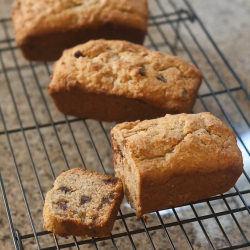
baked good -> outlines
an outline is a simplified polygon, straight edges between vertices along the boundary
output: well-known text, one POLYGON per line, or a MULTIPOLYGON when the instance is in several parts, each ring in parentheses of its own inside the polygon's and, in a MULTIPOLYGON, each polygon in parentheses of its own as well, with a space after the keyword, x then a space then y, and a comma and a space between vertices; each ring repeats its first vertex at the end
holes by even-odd
POLYGON ((64 114, 85 118, 90 118, 105 121, 114 121, 118 122, 127 121, 134 121, 138 119, 148 119, 163 116, 167 113, 186 113, 191 112, 201 80, 201 74, 197 68, 193 65, 176 56, 169 55, 158 51, 152 51, 142 46, 125 41, 115 40, 102 40, 93 40, 65 51, 62 56, 54 65, 53 73, 50 84, 47 87, 47 91, 51 96, 57 108, 64 114))
POLYGON ((43 213, 44 221, 44 229, 52 232, 57 235, 65 237, 70 235, 85 237, 85 236, 98 237, 104 237, 109 236, 116 218, 118 210, 123 198, 123 192, 122 183, 119 179, 102 174, 79 168, 76 168, 62 173, 56 180, 52 189, 47 193, 45 201, 43 213))
POLYGON ((58 1, 52 0, 15 0, 12 7, 12 18, 14 29, 16 42, 26 59, 39 61, 56 60, 61 56, 63 50, 88 41, 92 39, 114 39, 127 40, 135 43, 142 44, 147 30, 147 19, 148 15, 147 0, 141 0, 137 1, 131 0, 107 0, 103 1, 99 0, 62 0, 58 1))
POLYGON ((161 118, 143 121, 125 122, 117 125, 111 130, 111 134, 113 153, 113 158, 116 176, 122 179, 126 198, 130 204, 136 211, 136 215, 139 217, 147 213, 195 201, 222 193, 228 191, 235 183, 243 170, 243 163, 241 153, 236 143, 236 137, 233 131, 229 128, 220 120, 209 113, 203 113, 195 114, 187 114, 167 115, 161 118))

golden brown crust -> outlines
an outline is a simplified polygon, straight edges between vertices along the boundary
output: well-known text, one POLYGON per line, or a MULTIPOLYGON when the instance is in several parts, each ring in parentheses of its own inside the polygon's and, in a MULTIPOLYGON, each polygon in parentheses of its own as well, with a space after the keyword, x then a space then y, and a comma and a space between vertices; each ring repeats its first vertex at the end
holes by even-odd
POLYGON ((74 168, 61 174, 56 180, 54 184, 54 188, 47 193, 43 212, 44 222, 44 228, 47 230, 64 237, 73 235, 83 237, 87 236, 96 237, 104 237, 109 236, 122 200, 123 196, 122 182, 118 179, 109 176, 78 168, 74 168))
MULTIPOLYGON (((106 121, 130 121, 138 119, 145 119, 158 117, 170 113, 191 112, 201 80, 201 74, 195 66, 178 57, 157 51, 152 51, 142 46, 134 44, 129 42, 116 40, 112 41, 102 40, 93 40, 65 51, 60 59, 55 63, 51 83, 48 85, 47 90, 60 111, 66 114, 86 118, 93 118, 98 120, 98 118, 91 115, 96 109, 104 114, 116 112, 116 107, 121 109, 118 113, 117 117, 106 115, 105 117, 106 121), (109 103, 106 105, 108 97, 113 98, 117 97, 121 98, 119 104, 119 99, 114 107, 109 103), (101 110, 94 105, 99 105, 97 94, 101 99, 107 97, 101 106, 101 110), (88 94, 95 94, 96 98, 86 101, 84 96, 88 94), (89 109, 94 108, 87 115, 81 110, 84 105, 89 109), (129 103, 124 103, 125 101, 121 99, 126 97, 129 103), (62 102, 60 99, 60 95, 64 95, 62 102), (79 103, 74 106, 75 102, 79 103)), ((104 120, 101 116, 99 120, 104 120)))
POLYGON ((190 114, 168 115, 162 118, 152 120, 140 121, 130 123, 126 122, 115 126, 111 131, 114 157, 114 163, 116 175, 122 178, 125 186, 130 187, 130 190, 125 190, 125 194, 136 211, 137 216, 141 216, 146 213, 198 200, 222 193, 230 189, 235 183, 243 170, 242 156, 236 142, 236 137, 233 131, 229 128, 221 121, 209 113, 200 113, 198 114, 190 114), (129 164, 134 167, 134 172, 130 173, 138 176, 137 182, 131 185, 125 183, 129 178, 126 173, 129 164), (128 197, 128 195, 131 191, 132 186, 136 191, 137 197, 128 197))
POLYGON ((59 1, 49 0, 17 0, 13 3, 12 10, 12 17, 17 45, 21 48, 25 56, 31 60, 44 60, 44 58, 48 60, 57 60, 61 54, 57 51, 74 46, 92 39, 104 38, 109 39, 123 39, 142 44, 147 28, 147 20, 148 12, 146 0, 135 1, 133 0, 107 0, 103 1, 99 0, 63 0, 59 1))

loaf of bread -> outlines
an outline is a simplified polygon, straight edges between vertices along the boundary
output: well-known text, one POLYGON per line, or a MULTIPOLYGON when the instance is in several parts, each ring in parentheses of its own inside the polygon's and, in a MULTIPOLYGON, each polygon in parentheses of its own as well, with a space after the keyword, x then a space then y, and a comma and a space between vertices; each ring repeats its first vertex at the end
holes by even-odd
POLYGON ((130 205, 136 210, 136 214, 139 218, 144 214, 150 212, 184 204, 219 194, 228 191, 236 182, 243 170, 243 163, 241 153, 236 143, 236 137, 233 131, 229 128, 220 120, 209 113, 200 113, 198 114, 189 114, 167 115, 161 118, 143 121, 127 122, 116 125, 111 131, 111 135, 113 152, 113 158, 116 176, 122 179, 126 198, 130 205))
POLYGON ((186 113, 190 112, 196 99, 197 92, 201 82, 201 74, 197 68, 193 65, 176 56, 169 55, 158 51, 152 51, 142 46, 125 41, 116 40, 112 41, 102 40, 93 40, 86 43, 64 51, 63 55, 54 65, 53 73, 50 84, 47 87, 47 91, 51 96, 57 108, 64 114, 84 118, 90 118, 103 121, 114 121, 118 122, 127 121, 134 121, 138 119, 149 119, 163 116, 167 113, 186 113))
POLYGON ((116 218, 119 208, 123 198, 123 192, 122 183, 119 179, 80 168, 76 168, 62 173, 56 180, 52 189, 47 193, 45 201, 43 213, 44 221, 44 229, 52 232, 57 235, 65 237, 68 236, 80 236, 84 238, 85 236, 98 237, 104 237, 109 236, 116 218))
POLYGON ((14 29, 16 42, 25 57, 30 60, 44 61, 51 60, 57 60, 61 55, 63 50, 88 41, 92 39, 114 39, 127 40, 135 43, 142 44, 147 30, 147 19, 148 15, 147 0, 141 0, 137 1, 131 0, 107 0, 103 1, 99 0, 62 0, 58 1, 52 0, 15 0, 12 9, 12 18, 14 29))

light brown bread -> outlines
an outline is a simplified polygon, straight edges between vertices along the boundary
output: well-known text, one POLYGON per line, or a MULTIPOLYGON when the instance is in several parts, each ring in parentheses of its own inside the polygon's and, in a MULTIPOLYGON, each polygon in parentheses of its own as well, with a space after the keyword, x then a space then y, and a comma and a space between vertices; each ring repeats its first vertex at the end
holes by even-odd
POLYGON ((201 82, 201 73, 194 65, 189 63, 178 57, 157 51, 152 51, 142 46, 125 41, 110 41, 102 40, 93 40, 65 51, 62 56, 54 65, 53 73, 50 84, 47 87, 47 91, 51 96, 57 108, 64 114, 85 118, 90 118, 105 121, 114 121, 118 122, 127 121, 134 121, 138 119, 149 119, 163 116, 167 113, 190 113, 196 98, 197 92, 201 82))
POLYGON ((62 173, 56 180, 52 189, 47 193, 45 201, 43 213, 44 221, 44 229, 52 232, 57 235, 65 237, 68 236, 79 236, 83 237, 87 236, 96 237, 104 237, 109 236, 116 218, 118 210, 123 198, 123 192, 122 183, 119 179, 80 168, 76 168, 62 173))
POLYGON ((131 0, 75 0, 62 0, 58 1, 52 0, 15 0, 12 7, 12 18, 14 29, 16 42, 25 57, 30 60, 44 61, 51 60, 57 60, 61 55, 63 50, 88 41, 88 40, 101 38, 127 40, 135 43, 142 44, 147 30, 147 19, 148 15, 147 0, 141 0, 137 1, 131 0))
POLYGON ((241 153, 236 143, 236 137, 233 131, 229 128, 220 120, 209 113, 201 113, 197 114, 189 114, 167 115, 161 118, 150 120, 131 122, 127 122, 116 125, 111 131, 111 135, 113 151, 113 157, 116 176, 123 180, 124 189, 126 197, 131 206, 136 210, 136 215, 139 217, 146 213, 184 204, 219 194, 228 191, 235 183, 243 170, 243 163, 241 153))

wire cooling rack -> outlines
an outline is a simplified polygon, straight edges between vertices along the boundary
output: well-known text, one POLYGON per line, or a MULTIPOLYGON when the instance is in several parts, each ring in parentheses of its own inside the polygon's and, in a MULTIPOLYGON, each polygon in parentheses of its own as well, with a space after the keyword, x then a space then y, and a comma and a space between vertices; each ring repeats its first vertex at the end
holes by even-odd
POLYGON ((82 167, 113 175, 112 158, 109 136, 110 129, 114 124, 63 116, 54 107, 45 91, 53 64, 28 62, 22 57, 14 41, 14 37, 10 18, 0 20, 0 81, 1 87, 0 96, 1 100, 0 117, 0 151, 1 167, 0 184, 3 198, 0 202, 0 229, 1 249, 9 249, 13 247, 9 242, 13 239, 15 249, 41 249, 45 250, 62 249, 221 249, 246 249, 250 247, 250 209, 249 148, 250 106, 248 89, 239 78, 187 1, 156 0, 150 2, 150 12, 148 34, 144 45, 150 48, 176 54, 196 64, 203 74, 203 80, 193 112, 209 111, 232 127, 238 138, 238 143, 244 157, 245 169, 234 188, 224 194, 183 206, 168 209, 150 214, 146 225, 143 219, 136 218, 134 212, 124 200, 122 204, 110 237, 81 239, 77 237, 61 238, 43 230, 42 210, 45 193, 52 188, 54 179, 63 171, 75 167, 82 167), (203 42, 205 38, 208 47, 204 47, 203 42))

